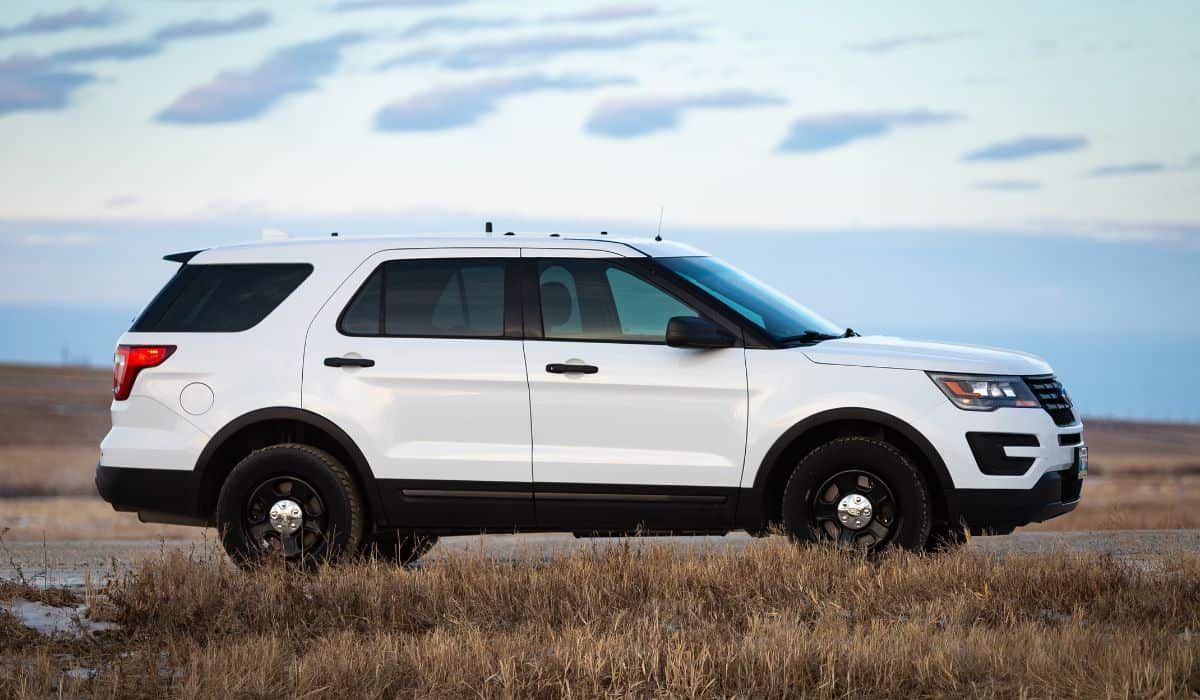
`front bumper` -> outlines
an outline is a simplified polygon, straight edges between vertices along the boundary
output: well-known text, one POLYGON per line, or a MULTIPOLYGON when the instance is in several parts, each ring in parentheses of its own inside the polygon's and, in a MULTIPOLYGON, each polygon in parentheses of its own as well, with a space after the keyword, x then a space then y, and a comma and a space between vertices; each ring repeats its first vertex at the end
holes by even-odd
POLYGON ((1047 472, 1029 489, 956 489, 948 495, 955 509, 973 534, 1006 534, 1017 527, 1036 522, 1041 522, 1067 513, 1075 509, 1080 499, 1082 481, 1073 469, 1047 472))

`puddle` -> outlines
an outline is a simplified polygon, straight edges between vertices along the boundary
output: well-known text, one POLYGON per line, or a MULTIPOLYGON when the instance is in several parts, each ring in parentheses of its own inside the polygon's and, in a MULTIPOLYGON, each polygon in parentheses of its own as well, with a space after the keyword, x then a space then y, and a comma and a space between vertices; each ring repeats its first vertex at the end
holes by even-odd
POLYGON ((91 620, 86 617, 87 605, 56 607, 22 599, 14 599, 5 604, 8 610, 25 626, 47 636, 64 635, 79 637, 89 636, 93 634, 119 628, 116 624, 91 620))

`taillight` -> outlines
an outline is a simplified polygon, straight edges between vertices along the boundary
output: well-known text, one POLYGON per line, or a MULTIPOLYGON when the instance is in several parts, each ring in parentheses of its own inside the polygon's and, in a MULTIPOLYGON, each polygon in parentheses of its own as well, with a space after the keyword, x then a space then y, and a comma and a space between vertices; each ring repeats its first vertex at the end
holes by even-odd
POLYGON ((129 397, 135 380, 139 372, 143 369, 160 365, 175 351, 176 346, 170 345, 149 346, 131 345, 120 345, 116 351, 114 359, 113 392, 115 400, 122 401, 129 397))

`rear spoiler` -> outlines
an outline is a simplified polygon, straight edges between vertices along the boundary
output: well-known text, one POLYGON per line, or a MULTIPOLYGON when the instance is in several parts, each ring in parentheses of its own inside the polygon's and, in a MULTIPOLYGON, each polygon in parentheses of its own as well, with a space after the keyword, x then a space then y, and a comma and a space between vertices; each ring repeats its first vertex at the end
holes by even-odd
POLYGON ((197 250, 181 252, 165 255, 163 259, 166 261, 185 264, 196 255, 204 251, 202 248, 201 250, 197 250))

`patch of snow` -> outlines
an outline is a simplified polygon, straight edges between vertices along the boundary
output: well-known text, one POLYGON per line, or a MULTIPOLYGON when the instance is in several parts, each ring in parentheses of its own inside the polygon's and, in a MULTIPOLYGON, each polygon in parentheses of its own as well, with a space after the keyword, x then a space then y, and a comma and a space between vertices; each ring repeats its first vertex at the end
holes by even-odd
POLYGON ((42 634, 49 635, 63 634, 79 637, 118 628, 116 624, 91 620, 86 617, 87 605, 82 605, 71 607, 56 607, 37 602, 14 598, 5 605, 23 625, 42 634))

